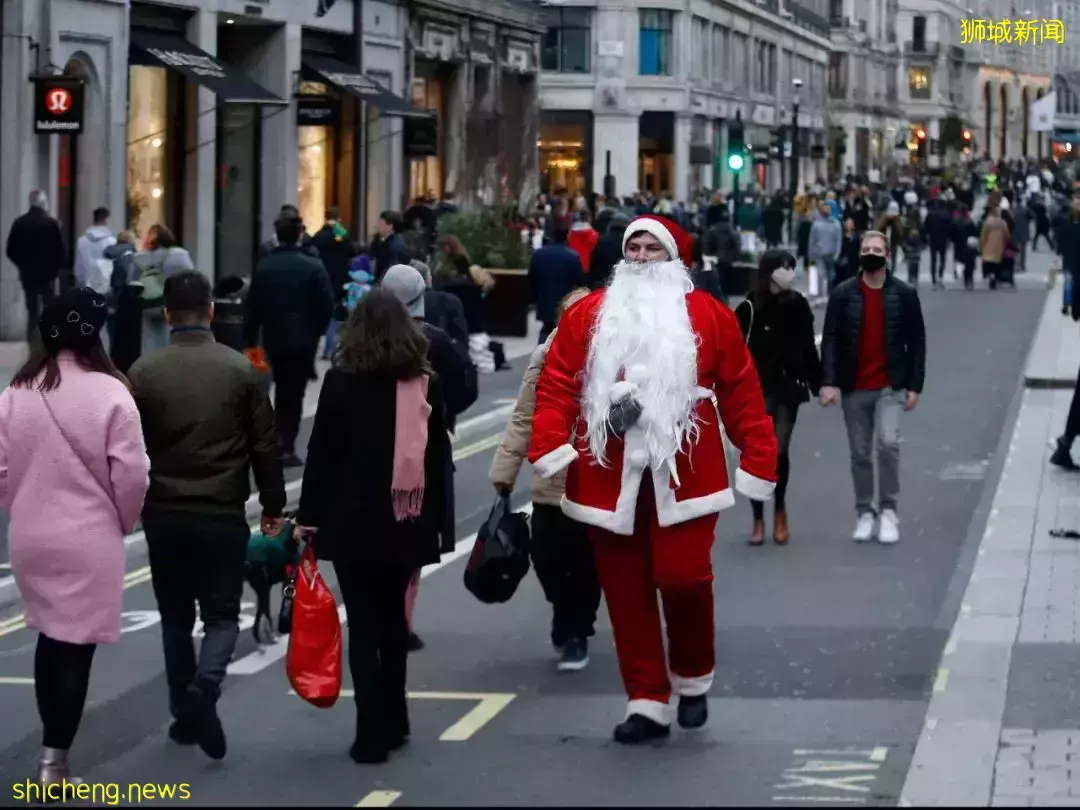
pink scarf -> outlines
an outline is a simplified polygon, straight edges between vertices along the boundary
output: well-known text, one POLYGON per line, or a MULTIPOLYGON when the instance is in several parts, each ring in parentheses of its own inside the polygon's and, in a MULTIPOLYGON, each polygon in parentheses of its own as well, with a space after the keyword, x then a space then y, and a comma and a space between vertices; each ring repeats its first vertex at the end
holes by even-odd
POLYGON ((428 420, 432 410, 427 398, 429 380, 426 375, 412 379, 398 382, 396 393, 394 457, 391 494, 395 519, 399 522, 419 517, 422 507, 425 484, 425 462, 428 437, 428 420))

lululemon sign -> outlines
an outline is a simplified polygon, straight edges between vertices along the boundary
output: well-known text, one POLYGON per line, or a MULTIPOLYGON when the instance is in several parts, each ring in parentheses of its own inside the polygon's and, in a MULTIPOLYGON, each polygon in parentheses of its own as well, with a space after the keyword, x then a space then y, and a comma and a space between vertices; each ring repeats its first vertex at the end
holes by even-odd
POLYGON ((35 132, 41 134, 81 134, 83 127, 84 103, 84 86, 82 80, 74 77, 62 76, 33 77, 35 101, 35 132))

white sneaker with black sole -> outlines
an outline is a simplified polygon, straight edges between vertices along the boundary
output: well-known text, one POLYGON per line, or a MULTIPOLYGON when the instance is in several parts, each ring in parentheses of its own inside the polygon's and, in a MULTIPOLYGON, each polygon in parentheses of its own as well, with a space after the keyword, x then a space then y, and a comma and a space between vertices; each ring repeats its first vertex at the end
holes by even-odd
POLYGON ((874 538, 875 520, 875 515, 871 512, 867 512, 862 514, 858 517, 856 526, 852 536, 853 540, 858 543, 870 542, 874 538))

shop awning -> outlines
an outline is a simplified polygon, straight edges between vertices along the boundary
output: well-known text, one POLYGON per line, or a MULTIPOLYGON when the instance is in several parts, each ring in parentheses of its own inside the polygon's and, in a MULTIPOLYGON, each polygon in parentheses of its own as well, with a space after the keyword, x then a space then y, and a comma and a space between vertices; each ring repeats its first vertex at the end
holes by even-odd
POLYGON ((301 58, 304 69, 315 74, 322 80, 376 107, 385 115, 406 118, 424 118, 431 117, 432 113, 416 108, 404 99, 394 94, 374 80, 360 72, 358 68, 347 65, 330 57, 318 55, 306 55, 301 58))
POLYGON ((131 63, 172 69, 215 93, 221 102, 229 104, 244 103, 287 106, 288 102, 274 95, 251 79, 241 70, 225 63, 206 53, 179 35, 169 32, 132 28, 130 34, 131 63))

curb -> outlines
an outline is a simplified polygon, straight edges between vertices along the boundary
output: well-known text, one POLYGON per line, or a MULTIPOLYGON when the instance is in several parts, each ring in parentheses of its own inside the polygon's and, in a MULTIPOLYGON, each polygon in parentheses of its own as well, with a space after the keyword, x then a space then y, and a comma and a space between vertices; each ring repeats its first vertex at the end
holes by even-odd
MULTIPOLYGON (((124 538, 125 552, 125 569, 128 573, 132 568, 148 564, 145 534, 140 530, 124 538)), ((16 585, 14 577, 10 575, 0 579, 0 614, 19 607, 21 603, 21 595, 16 585)), ((287 498, 285 510, 290 510, 295 508, 298 503, 302 484, 302 479, 286 482, 285 489, 287 498)), ((257 493, 248 498, 245 504, 245 517, 249 523, 257 520, 262 513, 257 493)))

